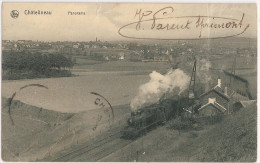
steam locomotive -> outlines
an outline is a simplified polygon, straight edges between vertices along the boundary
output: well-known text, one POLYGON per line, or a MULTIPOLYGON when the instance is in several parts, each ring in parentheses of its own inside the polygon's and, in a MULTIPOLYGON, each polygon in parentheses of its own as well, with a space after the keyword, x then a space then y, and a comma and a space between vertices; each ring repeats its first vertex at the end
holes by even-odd
POLYGON ((177 113, 181 113, 182 109, 182 108, 187 106, 189 102, 189 98, 182 98, 178 97, 176 98, 160 100, 159 101, 159 102, 139 109, 136 111, 131 113, 131 117, 127 120, 127 125, 122 131, 122 137, 125 138, 135 138, 147 132, 158 125, 162 125, 167 121, 177 115, 177 113))

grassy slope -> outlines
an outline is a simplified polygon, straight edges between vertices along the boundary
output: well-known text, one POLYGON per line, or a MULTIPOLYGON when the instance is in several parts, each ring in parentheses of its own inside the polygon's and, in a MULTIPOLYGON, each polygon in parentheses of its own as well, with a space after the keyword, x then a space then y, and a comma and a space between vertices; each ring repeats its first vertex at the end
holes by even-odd
POLYGON ((44 151, 48 151, 47 150, 51 144, 56 141, 57 135, 49 135, 53 130, 59 126, 63 126, 62 124, 66 121, 73 117, 74 114, 68 113, 61 113, 53 111, 40 108, 34 106, 28 105, 16 100, 12 102, 11 109, 11 114, 15 125, 12 125, 8 112, 8 103, 6 98, 2 98, 2 110, 1 114, 2 118, 2 138, 2 159, 7 161, 32 161, 44 154, 44 151))
POLYGON ((63 152, 67 150, 72 150, 71 146, 79 145, 91 139, 112 127, 124 124, 126 116, 129 116, 129 105, 119 106, 113 107, 115 116, 114 120, 114 124, 110 126, 108 122, 108 116, 103 116, 102 120, 98 124, 96 130, 91 129, 96 125, 98 114, 103 115, 103 110, 93 110, 77 113, 79 114, 71 113, 62 113, 40 108, 25 104, 19 101, 13 101, 11 108, 11 112, 15 125, 12 125, 8 114, 8 104, 6 98, 2 98, 2 159, 6 161, 34 161, 42 159, 46 156, 50 156, 45 154, 50 150, 51 151, 51 155, 55 157, 57 153, 63 152), (62 136, 66 134, 66 136, 62 136))
POLYGON ((186 142, 177 149, 172 150, 174 153, 181 156, 186 161, 234 161, 256 161, 257 137, 257 126, 256 128, 257 120, 257 111, 256 106, 253 105, 232 115, 226 117, 223 121, 212 128, 205 133, 193 140, 186 142))
POLYGON ((203 130, 195 131, 195 130, 179 132, 175 130, 171 130, 167 129, 167 125, 156 129, 139 138, 131 144, 103 159, 100 161, 133 161, 135 160, 148 162, 159 161, 193 161, 191 162, 200 161, 244 161, 242 162, 256 161, 256 151, 257 135, 256 126, 257 122, 256 120, 257 110, 255 105, 254 105, 231 115, 226 116, 221 122, 210 126, 205 126, 203 130))

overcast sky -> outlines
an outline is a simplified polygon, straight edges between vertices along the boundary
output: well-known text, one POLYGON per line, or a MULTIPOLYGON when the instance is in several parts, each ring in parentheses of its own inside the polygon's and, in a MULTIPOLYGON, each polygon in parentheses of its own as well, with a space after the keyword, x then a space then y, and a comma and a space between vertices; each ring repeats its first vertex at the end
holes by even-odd
MULTIPOLYGON (((86 41, 95 40, 96 37, 102 41, 122 40, 131 40, 118 35, 118 29, 122 26, 138 20, 137 17, 134 17, 137 9, 156 11, 164 7, 170 6, 174 8, 174 16, 195 16, 202 15, 224 17, 238 19, 240 19, 245 12, 244 24, 250 24, 249 28, 240 37, 252 37, 256 38, 257 28, 257 20, 256 18, 257 12, 255 4, 195 4, 119 4, 109 3, 111 4, 89 3, 3 3, 2 12, 2 39, 7 40, 28 40, 51 41, 86 41), (52 15, 25 15, 24 10, 31 10, 52 11, 52 15), (85 12, 86 15, 75 16, 68 15, 69 11, 85 12), (15 10, 19 11, 19 16, 15 19, 10 16, 11 10, 15 10)), ((151 32, 145 35, 159 35, 165 37, 169 35, 169 33, 151 33, 151 32)), ((187 33, 178 32, 174 34, 175 39, 187 33)))

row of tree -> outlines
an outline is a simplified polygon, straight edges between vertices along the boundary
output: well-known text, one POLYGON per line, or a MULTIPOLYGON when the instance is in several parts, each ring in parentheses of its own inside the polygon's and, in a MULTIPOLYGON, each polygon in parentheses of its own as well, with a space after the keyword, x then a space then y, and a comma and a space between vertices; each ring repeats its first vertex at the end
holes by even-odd
POLYGON ((56 70, 64 69, 68 69, 72 68, 74 63, 73 62, 71 58, 68 58, 63 55, 59 54, 35 54, 28 52, 3 52, 2 59, 2 66, 3 70, 8 70, 12 72, 21 71, 28 72, 32 72, 30 71, 36 72, 43 73, 51 69, 58 69, 56 70))

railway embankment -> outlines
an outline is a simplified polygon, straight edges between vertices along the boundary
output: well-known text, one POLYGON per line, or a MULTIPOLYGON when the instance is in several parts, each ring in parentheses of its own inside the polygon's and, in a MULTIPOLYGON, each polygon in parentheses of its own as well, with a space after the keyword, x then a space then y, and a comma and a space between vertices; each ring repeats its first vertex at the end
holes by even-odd
POLYGON ((101 161, 146 161, 150 162, 159 161, 179 161, 183 162, 190 161, 194 162, 201 161, 205 161, 210 162, 215 161, 219 162, 228 161, 249 161, 256 162, 257 133, 257 129, 256 125, 257 121, 257 108, 255 102, 251 105, 246 107, 235 113, 227 115, 219 122, 208 124, 204 124, 199 127, 197 126, 189 127, 184 130, 172 129, 172 124, 176 123, 176 119, 171 121, 163 127, 159 127, 156 129, 137 139, 132 143, 110 155, 100 160, 101 161))
POLYGON ((74 149, 89 142, 99 135, 104 135, 104 132, 126 123, 125 118, 130 110, 129 105, 113 106, 115 116, 113 125, 109 124, 109 117, 104 117, 98 123, 100 110, 90 110, 78 113, 63 113, 32 106, 16 100, 13 101, 11 105, 10 114, 8 114, 9 106, 8 99, 2 97, 2 159, 6 161, 36 161, 52 159, 62 154, 69 152, 74 149), (10 115, 15 123, 13 125, 11 121, 10 115))
POLYGON ((157 128, 134 140, 125 140, 120 138, 120 134, 116 134, 122 126, 126 125, 126 119, 130 112, 129 105, 123 105, 114 107, 115 114, 114 125, 109 127, 108 121, 101 121, 95 130, 92 129, 96 124, 98 116, 97 110, 92 110, 75 114, 71 114, 55 112, 32 106, 16 101, 12 105, 11 113, 14 119, 15 125, 10 124, 10 118, 8 114, 8 106, 5 98, 2 101, 2 131, 4 131, 2 135, 2 158, 6 161, 18 161, 63 160, 86 161, 90 160, 97 161, 201 161, 256 161, 256 143, 257 139, 256 128, 256 122, 257 108, 255 104, 250 105, 233 114, 226 115, 219 121, 215 123, 198 125, 199 124, 178 124, 187 126, 185 130, 177 125, 178 119, 173 119, 163 126, 157 126, 157 128), (113 136, 109 138, 109 133, 113 136))

